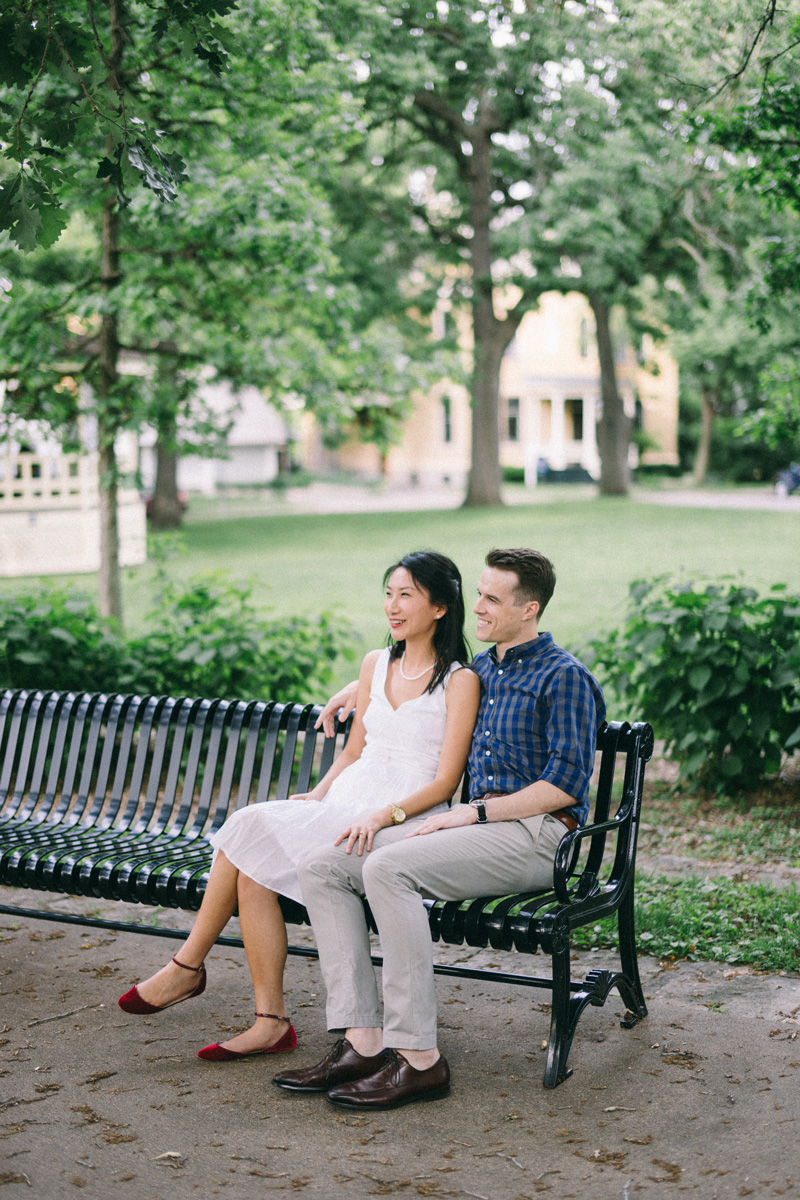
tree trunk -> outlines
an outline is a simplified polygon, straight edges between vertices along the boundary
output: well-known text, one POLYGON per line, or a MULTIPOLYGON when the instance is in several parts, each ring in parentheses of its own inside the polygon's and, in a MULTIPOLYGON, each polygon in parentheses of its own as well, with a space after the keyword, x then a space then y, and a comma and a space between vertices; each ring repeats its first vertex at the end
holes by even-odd
MULTIPOLYGON (((96 390, 99 458, 100 571, 99 584, 101 615, 122 620, 121 589, 119 559, 118 503, 118 474, 115 453, 115 441, 119 426, 116 414, 117 406, 114 393, 118 378, 119 341, 116 313, 112 305, 105 304, 99 338, 99 370, 96 390)), ((116 285, 119 278, 118 216, 115 196, 108 196, 105 201, 102 232, 101 288, 106 297, 116 285)))
POLYGON ((100 611, 103 616, 116 618, 120 623, 122 619, 121 585, 119 556, 118 503, 118 478, 113 439, 109 442, 101 433, 101 444, 99 450, 99 470, 100 482, 99 499, 100 535, 100 568, 99 577, 100 611))
MULTIPOLYGON (((97 404, 100 504, 100 567, 99 586, 101 615, 122 620, 121 586, 119 558, 118 501, 118 474, 115 453, 116 436, 120 426, 117 397, 119 345, 117 316, 110 294, 119 282, 119 217, 116 196, 112 194, 105 198, 102 223, 101 286, 104 300, 99 339, 99 366, 97 386, 97 404)), ((110 91, 119 92, 118 73, 121 65, 124 41, 121 0, 110 0, 111 50, 108 63, 108 86, 110 91)), ((109 138, 108 154, 114 149, 109 138)))
POLYGON ((601 495, 628 495, 630 477, 628 455, 632 425, 631 419, 626 415, 617 384, 610 325, 610 310, 608 305, 596 295, 588 295, 588 299, 594 315, 601 374, 602 415, 597 428, 597 441, 601 464, 601 472, 599 489, 601 495))
POLYGON ((709 461, 714 419, 716 408, 716 393, 703 386, 701 390, 702 401, 701 424, 701 432, 697 448, 693 472, 693 480, 696 486, 702 485, 706 479, 709 461))
POLYGON ((178 456, 172 441, 159 437, 156 446, 156 475, 154 489, 148 512, 151 525, 156 530, 177 529, 182 524, 183 509, 179 498, 177 484, 177 470, 178 456))
POLYGON ((471 391, 472 417, 471 467, 465 506, 502 505, 499 454, 499 376, 503 355, 519 324, 521 314, 510 314, 501 321, 494 314, 492 272, 493 254, 490 231, 492 178, 491 167, 491 132, 493 120, 491 102, 487 102, 474 130, 469 168, 470 217, 472 229, 471 248, 474 361, 471 391))
POLYGON ((156 383, 156 473, 154 489, 148 513, 153 528, 159 530, 173 529, 181 526, 183 513, 178 494, 177 481, 178 452, 177 447, 177 409, 181 392, 181 382, 177 357, 172 354, 164 354, 159 360, 156 383))
POLYGON ((504 351, 509 342, 503 322, 496 321, 491 306, 491 295, 476 297, 473 302, 474 362, 471 392, 472 404, 471 465, 465 506, 502 505, 499 454, 499 373, 504 351))

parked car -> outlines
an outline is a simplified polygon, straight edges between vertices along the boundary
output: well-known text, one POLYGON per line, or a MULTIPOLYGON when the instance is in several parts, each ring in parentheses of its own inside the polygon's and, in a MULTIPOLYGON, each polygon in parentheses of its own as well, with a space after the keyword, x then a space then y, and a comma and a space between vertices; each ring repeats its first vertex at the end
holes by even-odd
POLYGON ((796 462, 791 464, 788 468, 780 472, 775 482, 774 487, 776 495, 784 497, 794 493, 800 489, 800 463, 796 462))

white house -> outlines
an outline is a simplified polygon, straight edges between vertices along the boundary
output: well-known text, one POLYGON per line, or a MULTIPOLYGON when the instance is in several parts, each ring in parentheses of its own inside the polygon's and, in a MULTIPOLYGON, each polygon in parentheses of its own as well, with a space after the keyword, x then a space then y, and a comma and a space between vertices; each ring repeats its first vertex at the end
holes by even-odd
MULTIPOLYGON (((232 422, 225 457, 205 457, 187 453, 179 458, 177 472, 178 487, 182 490, 213 494, 221 486, 263 486, 273 481, 279 472, 282 456, 286 453, 291 433, 286 421, 255 387, 247 387, 235 393, 225 381, 203 382, 198 390, 199 397, 223 423, 228 419, 232 422)), ((146 491, 152 490, 155 481, 156 459, 155 451, 156 431, 148 428, 140 436, 139 464, 142 482, 146 491)))

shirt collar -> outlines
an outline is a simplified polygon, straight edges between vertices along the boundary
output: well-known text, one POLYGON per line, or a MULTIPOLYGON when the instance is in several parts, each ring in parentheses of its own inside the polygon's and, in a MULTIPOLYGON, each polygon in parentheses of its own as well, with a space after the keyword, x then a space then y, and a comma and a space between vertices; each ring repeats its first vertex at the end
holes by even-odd
MULTIPOLYGON (((553 642, 552 634, 548 632, 540 632, 536 638, 507 649, 502 660, 503 665, 517 661, 525 661, 543 653, 552 646, 553 642)), ((488 653, 494 664, 498 665, 496 645, 489 648, 488 653)))

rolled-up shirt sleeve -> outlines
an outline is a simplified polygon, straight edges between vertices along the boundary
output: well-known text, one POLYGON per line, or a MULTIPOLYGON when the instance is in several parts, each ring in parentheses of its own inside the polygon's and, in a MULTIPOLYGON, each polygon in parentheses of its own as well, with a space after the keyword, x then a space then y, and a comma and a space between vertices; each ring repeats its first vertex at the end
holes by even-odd
POLYGON ((542 698, 547 705, 546 736, 548 747, 548 757, 540 778, 559 788, 573 798, 582 810, 587 799, 594 765, 597 730, 604 716, 604 706, 601 695, 596 695, 591 677, 578 662, 564 665, 552 676, 542 698), (600 704, 602 712, 597 711, 600 704))

